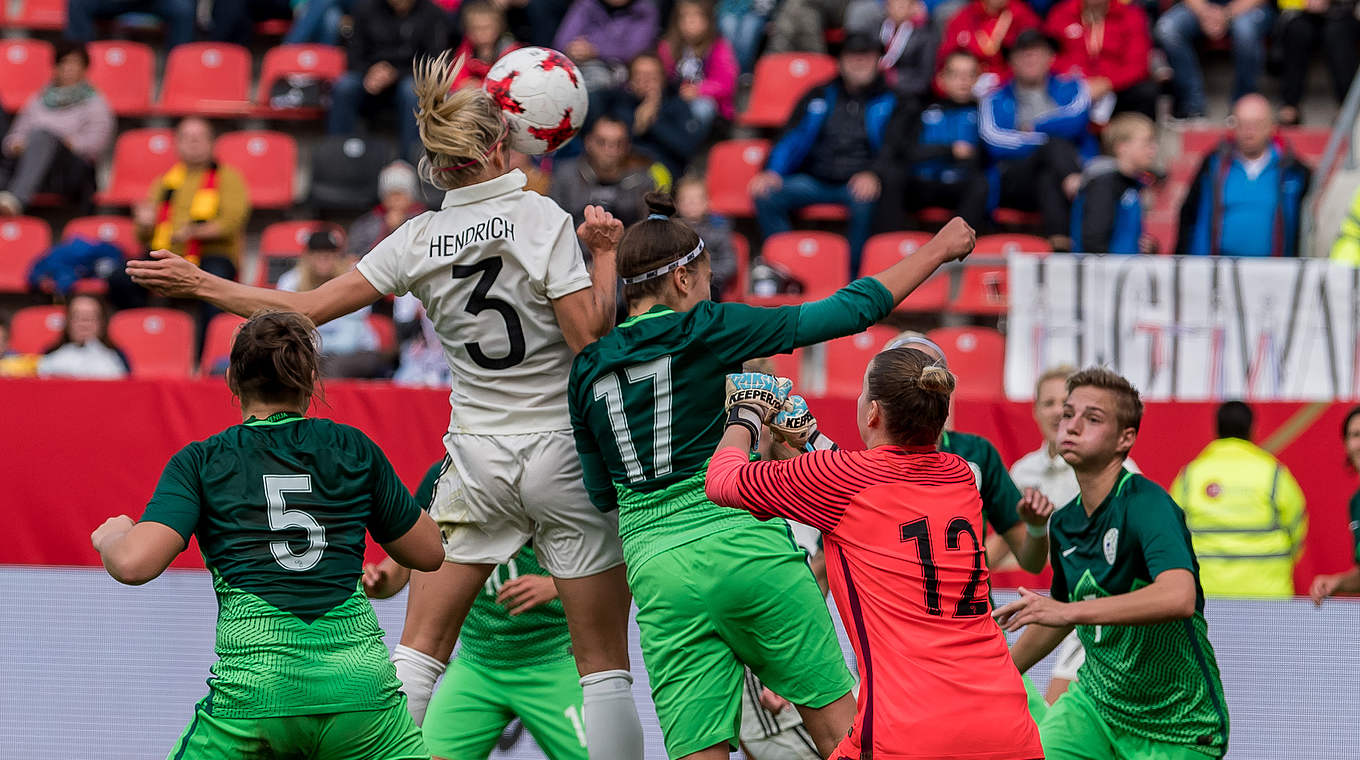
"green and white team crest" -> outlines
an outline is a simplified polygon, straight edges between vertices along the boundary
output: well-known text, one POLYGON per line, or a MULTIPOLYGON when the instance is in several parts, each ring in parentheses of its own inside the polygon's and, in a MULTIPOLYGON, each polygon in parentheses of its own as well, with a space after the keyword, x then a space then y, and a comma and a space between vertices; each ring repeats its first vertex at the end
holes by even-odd
POLYGON ((1103 554, 1108 564, 1113 566, 1117 555, 1119 532, 1119 528, 1110 528, 1104 535, 1102 543, 1103 554))

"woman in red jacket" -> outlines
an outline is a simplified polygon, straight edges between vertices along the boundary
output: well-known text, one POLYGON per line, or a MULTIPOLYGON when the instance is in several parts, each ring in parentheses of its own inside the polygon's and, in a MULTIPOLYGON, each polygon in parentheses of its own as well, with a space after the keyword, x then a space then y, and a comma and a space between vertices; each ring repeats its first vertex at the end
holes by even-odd
POLYGON ((1052 8, 1044 23, 1043 32, 1058 42, 1059 51, 1053 67, 1053 73, 1078 75, 1086 80, 1093 108, 1093 117, 1103 111, 1104 121, 1108 120, 1111 102, 1114 112, 1135 111, 1154 119, 1158 86, 1149 79, 1149 53, 1152 45, 1149 27, 1144 11, 1136 3, 1123 0, 1062 0, 1052 8), (1101 102, 1108 95, 1114 95, 1113 101, 1101 102))

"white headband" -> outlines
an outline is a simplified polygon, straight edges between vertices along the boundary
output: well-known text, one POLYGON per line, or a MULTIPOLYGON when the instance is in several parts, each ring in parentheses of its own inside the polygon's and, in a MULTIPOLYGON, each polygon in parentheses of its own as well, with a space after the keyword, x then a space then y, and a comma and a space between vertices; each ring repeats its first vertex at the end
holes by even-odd
POLYGON ((914 345, 928 347, 940 358, 934 363, 947 369, 948 365, 947 360, 943 351, 936 343, 927 338, 920 336, 907 336, 895 340, 889 343, 884 349, 885 351, 900 348, 906 348, 914 345))
POLYGON ((635 276, 622 278, 622 282, 626 285, 635 284, 660 277, 670 273, 682 266, 689 264, 700 256, 706 248, 704 242, 701 237, 697 246, 688 253, 676 260, 656 269, 635 276))

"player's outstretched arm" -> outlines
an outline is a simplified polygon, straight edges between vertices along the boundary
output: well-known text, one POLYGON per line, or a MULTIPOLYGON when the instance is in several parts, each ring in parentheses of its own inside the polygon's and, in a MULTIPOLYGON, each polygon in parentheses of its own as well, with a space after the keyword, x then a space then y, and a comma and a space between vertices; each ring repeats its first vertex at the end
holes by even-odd
POLYGON ((1036 624, 1051 626, 1094 625, 1138 625, 1159 623, 1188 618, 1195 614, 1197 595, 1194 575, 1188 569, 1170 569, 1162 572, 1147 586, 1125 594, 1072 602, 1061 602, 1020 587, 1021 598, 995 611, 993 615, 1004 630, 1013 632, 1027 625, 1036 624))
POLYGON ((294 293, 249 286, 210 274, 183 258, 168 251, 159 250, 151 252, 151 259, 127 261, 126 268, 133 281, 151 291, 173 298, 192 298, 209 302, 224 310, 246 317, 262 310, 274 309, 301 313, 319 325, 373 303, 383 295, 356 270, 352 270, 323 284, 314 290, 294 293))
POLYGON ((608 212, 598 206, 586 206, 585 220, 576 233, 592 252, 591 287, 568 294, 553 301, 554 311, 566 342, 573 352, 578 352, 586 346, 602 337, 612 329, 617 305, 617 247, 623 233, 623 224, 608 212))
POLYGON ((444 560, 444 551, 440 530, 428 513, 422 512, 415 524, 403 535, 391 541, 381 544, 390 557, 404 567, 425 572, 433 572, 440 568, 444 560))
POLYGON ((1030 573, 1041 573, 1048 560, 1049 548, 1047 525, 1049 519, 1055 507, 1049 499, 1036 489, 1026 487, 1017 506, 1017 513, 1022 520, 1005 533, 1006 542, 1020 567, 1030 573))
POLYGON ((976 240, 976 233, 961 217, 955 217, 929 241, 915 251, 887 269, 872 276, 890 291, 894 304, 899 303, 943 264, 964 258, 973 250, 976 240))
POLYGON ((1061 626, 1053 627, 1037 624, 1033 624, 1028 627, 1011 648, 1011 655, 1018 671, 1024 673, 1053 651, 1072 630, 1073 626, 1061 626))
POLYGON ((1360 564, 1343 573, 1318 575, 1314 580, 1310 589, 1310 596, 1316 605, 1320 606, 1323 600, 1329 596, 1339 593, 1360 593, 1360 564))
POLYGON ((156 522, 135 523, 126 514, 108 519, 91 534, 91 541, 108 573, 116 580, 127 585, 141 585, 159 576, 186 546, 184 539, 177 531, 167 525, 156 522))

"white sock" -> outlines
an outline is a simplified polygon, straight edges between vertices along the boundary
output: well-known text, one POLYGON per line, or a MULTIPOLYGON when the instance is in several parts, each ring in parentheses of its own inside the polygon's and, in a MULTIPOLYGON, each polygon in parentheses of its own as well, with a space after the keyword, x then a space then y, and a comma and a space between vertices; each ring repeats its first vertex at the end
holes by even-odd
POLYGON ((585 733, 589 760, 642 760, 645 751, 640 721, 632 694, 633 677, 627 670, 607 670, 586 675, 580 679, 583 695, 585 733))
POLYGON ((401 690, 406 695, 408 709, 417 726, 421 725, 434 689, 436 682, 448 666, 430 655, 399 644, 395 649, 391 658, 396 670, 396 675, 403 685, 401 690))

